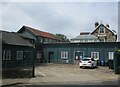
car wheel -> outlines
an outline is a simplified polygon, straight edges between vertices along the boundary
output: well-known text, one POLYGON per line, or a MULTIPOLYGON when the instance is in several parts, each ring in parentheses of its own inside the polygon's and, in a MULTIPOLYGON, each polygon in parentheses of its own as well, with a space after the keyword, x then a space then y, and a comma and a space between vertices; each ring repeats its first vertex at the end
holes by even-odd
POLYGON ((79 67, 82 68, 82 66, 79 67))

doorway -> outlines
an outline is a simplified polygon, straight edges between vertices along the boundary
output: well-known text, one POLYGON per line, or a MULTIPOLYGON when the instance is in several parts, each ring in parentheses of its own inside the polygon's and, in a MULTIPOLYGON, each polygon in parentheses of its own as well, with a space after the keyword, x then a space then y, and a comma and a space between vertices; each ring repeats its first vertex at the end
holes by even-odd
POLYGON ((54 57, 54 52, 49 52, 48 63, 53 63, 54 57))
POLYGON ((81 59, 83 59, 84 55, 84 52, 82 51, 75 51, 74 54, 75 56, 75 60, 74 58, 75 62, 73 63, 78 64, 81 59))
POLYGON ((84 52, 82 51, 75 51, 75 60, 79 60, 83 58, 84 56, 84 52))

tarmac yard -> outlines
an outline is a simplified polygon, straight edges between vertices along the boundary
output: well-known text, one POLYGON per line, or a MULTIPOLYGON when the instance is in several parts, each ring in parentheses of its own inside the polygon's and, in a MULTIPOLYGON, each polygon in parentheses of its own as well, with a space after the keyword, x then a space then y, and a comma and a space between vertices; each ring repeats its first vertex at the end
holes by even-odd
MULTIPOLYGON (((11 80, 11 82, 14 81, 14 82, 17 81, 20 83, 27 85, 118 85, 119 83, 118 77, 119 77, 118 75, 114 74, 113 70, 112 70, 107 67, 102 67, 98 66, 100 67, 93 69, 86 68, 84 69, 80 69, 78 65, 66 64, 46 64, 48 65, 43 65, 36 67, 35 71, 36 77, 32 78, 18 79, 11 80)), ((9 81, 10 83, 10 78, 9 80, 5 79, 3 80, 3 84, 8 83, 5 81, 9 81)))
POLYGON ((36 78, 31 79, 29 82, 31 84, 39 84, 37 85, 41 84, 44 85, 48 84, 63 85, 69 84, 70 86, 70 84, 74 85, 89 84, 110 84, 108 85, 118 84, 118 75, 115 75, 113 71, 113 70, 107 68, 109 67, 100 67, 93 69, 85 68, 87 69, 80 69, 78 65, 66 64, 51 64, 51 65, 36 67, 36 71, 35 69, 36 74, 36 78))

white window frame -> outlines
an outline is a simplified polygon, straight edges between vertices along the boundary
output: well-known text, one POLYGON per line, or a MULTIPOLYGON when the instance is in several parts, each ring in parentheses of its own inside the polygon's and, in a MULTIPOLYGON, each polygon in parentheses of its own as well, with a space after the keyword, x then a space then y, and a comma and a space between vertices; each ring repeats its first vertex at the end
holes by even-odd
POLYGON ((23 60, 23 51, 17 51, 16 55, 16 59, 19 60, 23 60), (20 54, 21 54, 21 55, 20 56, 20 54))
POLYGON ((102 25, 100 28, 99 26, 99 32, 100 34, 104 34, 105 33, 105 29, 102 25), (103 29, 103 32, 101 32, 101 29, 103 29))
POLYGON ((67 59, 68 57, 68 51, 61 51, 61 59, 67 59))
POLYGON ((99 52, 91 52, 91 58, 93 58, 96 60, 99 60, 99 52), (97 53, 97 58, 95 58, 93 56, 94 53, 97 53))
POLYGON ((11 60, 11 51, 9 50, 4 50, 3 53, 3 60, 11 60))
POLYGON ((104 37, 100 37, 100 42, 105 42, 105 38, 104 37), (102 40, 104 41, 101 41, 102 40))
POLYGON ((109 60, 113 60, 114 56, 114 52, 108 52, 108 58, 109 60))

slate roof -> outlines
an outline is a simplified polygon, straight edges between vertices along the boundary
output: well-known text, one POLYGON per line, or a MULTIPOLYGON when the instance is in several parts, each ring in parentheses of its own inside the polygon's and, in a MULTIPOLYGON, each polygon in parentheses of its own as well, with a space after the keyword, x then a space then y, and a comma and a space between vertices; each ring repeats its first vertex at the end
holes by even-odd
POLYGON ((41 31, 37 29, 26 26, 24 26, 17 32, 19 33, 24 29, 26 29, 30 31, 37 36, 39 36, 53 39, 58 40, 62 40, 54 35, 54 34, 42 31, 41 31))
POLYGON ((0 34, 2 34, 2 37, 0 39, 1 39, 3 44, 15 45, 24 46, 28 46, 32 47, 33 45, 24 39, 18 34, 14 32, 0 31, 0 34))
POLYGON ((93 35, 78 35, 80 36, 76 36, 76 37, 71 39, 71 40, 76 39, 74 40, 83 39, 97 39, 97 37, 93 35))

